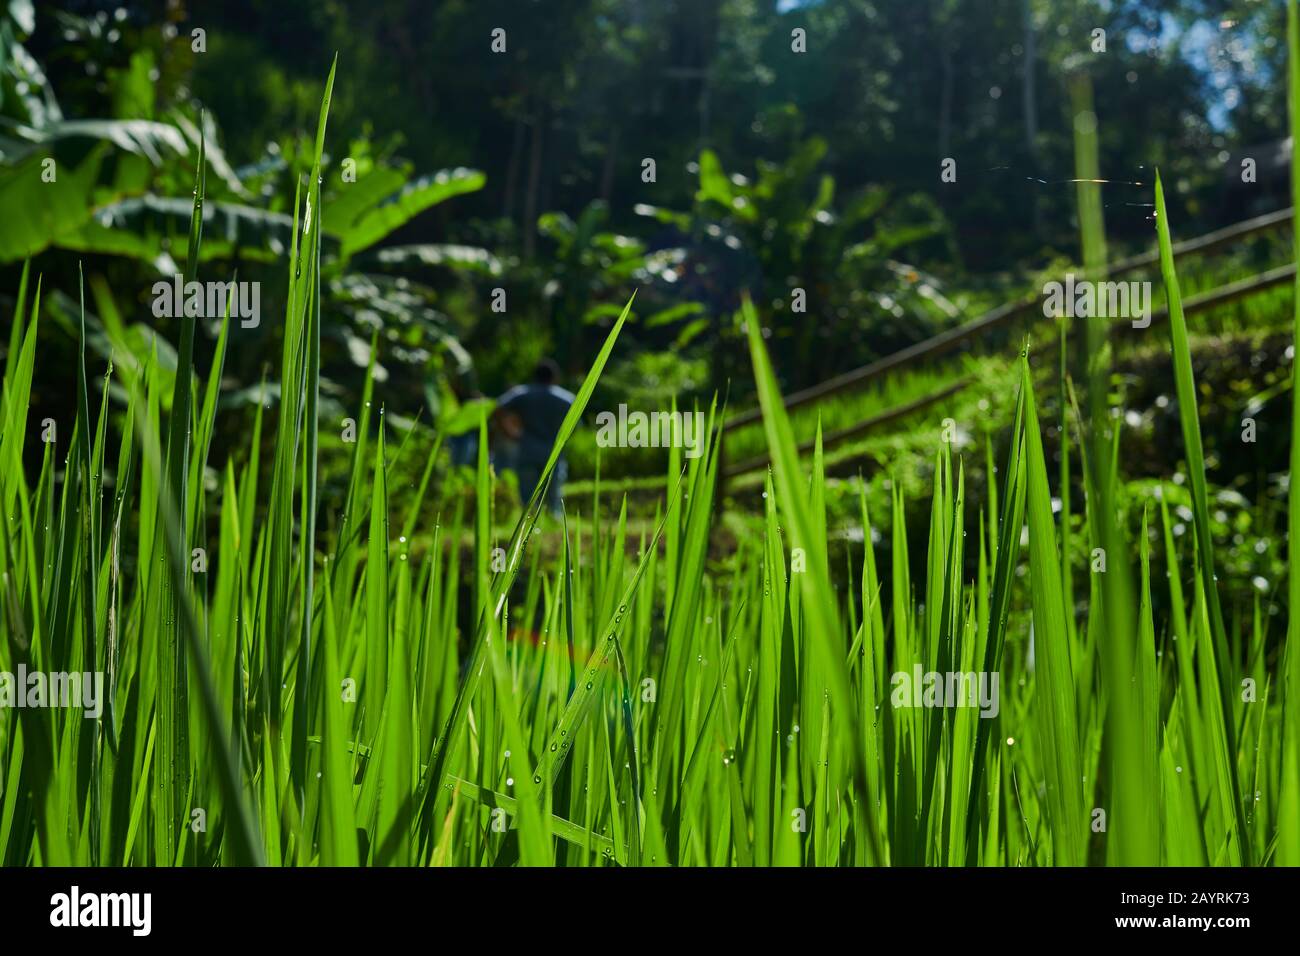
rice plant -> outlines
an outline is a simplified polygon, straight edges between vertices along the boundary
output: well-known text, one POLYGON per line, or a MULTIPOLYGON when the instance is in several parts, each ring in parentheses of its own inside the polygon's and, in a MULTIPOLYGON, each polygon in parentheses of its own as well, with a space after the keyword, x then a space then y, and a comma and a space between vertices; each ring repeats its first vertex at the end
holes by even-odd
MULTIPOLYGON (((425 476, 413 492, 390 481, 396 457, 372 373, 357 406, 345 505, 335 514, 320 508, 321 175, 333 72, 320 111, 312 173, 297 198, 276 409, 255 408, 248 454, 209 461, 224 356, 233 335, 228 309, 205 381, 197 375, 195 321, 183 323, 174 382, 156 363, 137 375, 87 364, 83 321, 75 423, 61 429, 30 402, 41 327, 41 280, 25 273, 11 332, 1 412, 0 672, 104 675, 101 714, 41 705, 12 680, 0 716, 0 859, 11 865, 813 866, 1174 864, 1257 865, 1300 862, 1300 670, 1293 622, 1282 641, 1262 614, 1226 614, 1220 600, 1193 374, 1163 191, 1154 187, 1169 337, 1194 514, 1181 549, 1166 500, 1152 500, 1134 529, 1119 514, 1122 434, 1110 422, 1103 358, 1092 361, 1083 408, 1064 369, 1046 386, 1062 397, 1059 459, 1046 448, 1041 378, 1023 352, 1000 456, 988 445, 984 500, 968 495, 966 460, 935 435, 925 554, 909 555, 906 490, 894 485, 883 507, 859 489, 861 541, 847 588, 831 553, 822 429, 802 459, 753 305, 741 309, 769 457, 757 527, 724 558, 712 553, 722 408, 708 408, 711 436, 699 458, 669 451, 664 493, 641 531, 595 481, 590 499, 568 500, 562 520, 543 514, 544 489, 618 341, 630 302, 593 361, 531 501, 509 525, 497 515, 483 429, 470 510, 425 476), (1089 566, 1072 566, 1069 482, 1085 486, 1089 566), (40 470, 27 474, 25 445, 40 439, 40 470), (1167 577, 1152 575, 1151 542, 1164 551, 1167 577)), ((185 278, 197 275, 205 184, 200 152, 185 278)), ((1292 122, 1300 129, 1300 69, 1292 57, 1292 122)), ((1293 553, 1289 606, 1300 604, 1300 578, 1293 553)), ((1291 502, 1290 533, 1300 535, 1300 509, 1291 502)), ((1300 48, 1293 3, 1289 39, 1300 48)))

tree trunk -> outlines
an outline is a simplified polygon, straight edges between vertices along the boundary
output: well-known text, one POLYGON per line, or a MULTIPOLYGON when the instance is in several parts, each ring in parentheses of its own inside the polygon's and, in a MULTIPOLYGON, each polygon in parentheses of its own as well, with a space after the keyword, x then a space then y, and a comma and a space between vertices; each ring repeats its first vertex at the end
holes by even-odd
POLYGON ((536 223, 538 212, 538 192, 540 181, 546 111, 545 105, 540 103, 534 115, 527 188, 523 216, 523 250, 524 258, 530 260, 534 257, 536 241, 536 223))
POLYGON ((522 115, 518 115, 515 120, 511 151, 507 168, 503 207, 503 216, 508 219, 512 219, 514 215, 516 190, 524 143, 525 123, 522 115))
POLYGON ((954 78, 951 46, 946 24, 942 29, 940 48, 941 82, 938 141, 940 159, 951 156, 951 136, 953 89, 954 78))
MULTIPOLYGON (((1024 119, 1027 155, 1032 176, 1039 177, 1039 166, 1037 144, 1038 129, 1037 125, 1036 84, 1035 66, 1036 62, 1036 35, 1033 19, 1032 0, 1022 0, 1024 40, 1024 57, 1022 74, 1024 119)), ((1036 238, 1042 236, 1042 218, 1040 196, 1035 190, 1030 197, 1033 232, 1036 238)))
POLYGON ((614 127, 606 151, 605 162, 602 174, 600 189, 600 199, 608 205, 611 201, 617 155, 618 155, 619 135, 618 128, 614 127))

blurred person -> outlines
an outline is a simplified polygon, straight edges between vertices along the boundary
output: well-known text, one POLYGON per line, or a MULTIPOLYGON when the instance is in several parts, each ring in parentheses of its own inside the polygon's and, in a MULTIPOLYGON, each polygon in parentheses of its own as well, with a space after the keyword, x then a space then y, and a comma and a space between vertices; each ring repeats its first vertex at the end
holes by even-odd
MULTIPOLYGON (((513 470, 517 475, 521 504, 526 506, 538 484, 563 422, 575 399, 574 395, 558 385, 559 369, 553 359, 541 359, 534 370, 531 383, 515 386, 501 396, 493 413, 493 419, 500 437, 495 463, 500 468, 513 470)), ((553 514, 559 515, 562 487, 567 477, 567 462, 562 455, 557 462, 544 503, 553 514)))

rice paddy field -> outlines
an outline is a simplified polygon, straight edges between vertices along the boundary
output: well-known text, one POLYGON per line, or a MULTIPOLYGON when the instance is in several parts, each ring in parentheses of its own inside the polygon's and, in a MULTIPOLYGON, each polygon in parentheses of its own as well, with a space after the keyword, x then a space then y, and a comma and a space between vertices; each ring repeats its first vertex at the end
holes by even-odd
MULTIPOLYGON (((1144 340, 1174 385, 1179 476, 1131 476, 1124 410, 1112 405, 1112 349, 1104 323, 1082 321, 1065 348, 1040 325, 1020 345, 797 413, 786 412, 759 311, 747 300, 734 320, 743 334, 762 418, 725 452, 770 461, 724 498, 719 491, 721 404, 706 408, 711 433, 699 458, 668 450, 661 478, 633 504, 592 475, 555 516, 544 508, 541 486, 524 509, 505 505, 484 448, 465 482, 441 481, 438 452, 387 421, 371 367, 346 440, 321 412, 321 172, 334 74, 320 110, 313 169, 295 209, 277 403, 252 407, 247 452, 216 460, 210 455, 225 357, 239 326, 228 310, 209 360, 193 316, 184 322, 174 368, 114 366, 88 352, 82 315, 79 367, 64 370, 77 404, 76 422, 55 427, 30 400, 43 337, 41 276, 25 270, 9 332, 0 409, 0 671, 103 673, 102 715, 33 705, 0 709, 0 858, 6 866, 418 866, 471 867, 1295 866, 1300 858, 1300 623, 1269 607, 1300 608, 1300 557, 1283 546, 1300 536, 1300 503, 1288 487, 1237 507, 1281 572, 1270 580, 1238 562, 1205 449, 1193 344, 1179 289, 1201 288, 1171 252, 1180 224, 1168 218, 1161 179, 1150 184, 1168 321, 1144 340), (974 392, 853 451, 876 462, 871 482, 830 477, 824 434, 972 375, 974 392), (927 461, 925 480, 890 480, 899 446, 927 461), (327 466, 347 473, 342 506, 323 506, 319 477, 327 466)), ((629 302, 591 363, 544 472, 543 486, 582 421, 635 303, 629 302)), ((1098 190, 1085 181, 1078 190, 1085 269, 1105 265, 1098 190)), ((185 277, 199 273, 206 181, 199 153, 185 277)), ((1300 128, 1300 33, 1291 4, 1291 128, 1300 128)), ((1288 377, 1290 466, 1300 454, 1300 403, 1288 377)), ((1080 180, 1097 148, 1081 135, 1080 180)))

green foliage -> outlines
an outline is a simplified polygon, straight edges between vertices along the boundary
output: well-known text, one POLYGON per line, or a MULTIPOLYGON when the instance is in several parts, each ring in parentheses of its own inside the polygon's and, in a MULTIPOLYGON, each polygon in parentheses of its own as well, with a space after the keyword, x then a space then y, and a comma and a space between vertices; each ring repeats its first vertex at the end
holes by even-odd
MULTIPOLYGON (((1000 358, 970 363, 1005 400, 960 406, 983 432, 949 440, 909 419, 897 437, 930 463, 918 478, 889 444, 870 446, 887 467, 868 486, 827 476, 863 448, 827 448, 827 435, 942 383, 929 372, 790 415, 772 356, 818 348, 816 334, 771 318, 791 274, 827 277, 829 327, 859 331, 857 306, 910 296, 907 313, 949 317, 937 285, 892 258, 934 232, 933 212, 868 188, 837 208, 824 145, 812 136, 784 162, 761 162, 752 184, 703 149, 691 212, 646 211, 696 243, 731 240, 761 265, 758 304, 698 298, 621 297, 627 284, 675 271, 676 244, 652 253, 591 203, 577 219, 543 212, 537 225, 554 263, 525 256, 535 285, 553 281, 548 328, 508 340, 515 353, 568 341, 574 364, 599 340, 532 500, 507 513, 487 455, 486 399, 456 402, 441 430, 477 428, 480 454, 471 478, 438 472, 439 443, 375 397, 403 393, 384 376, 467 360, 446 309, 520 261, 459 242, 378 246, 416 215, 483 182, 466 170, 411 181, 411 168, 358 147, 355 184, 325 150, 335 81, 331 69, 313 133, 267 169, 229 168, 210 120, 189 121, 154 99, 144 52, 114 75, 114 103, 149 117, 71 127, 38 96, 14 104, 13 59, 0 64, 5 107, 25 128, 6 142, 0 193, 19 203, 32 160, 68 139, 92 143, 65 183, 71 192, 5 234, 13 260, 48 247, 106 255, 165 273, 182 250, 186 278, 231 259, 283 281, 284 315, 263 353, 280 362, 263 387, 239 363, 229 311, 212 329, 182 316, 172 345, 116 301, 112 271, 94 272, 75 302, 26 264, 18 284, 0 399, 0 669, 103 673, 107 699, 97 719, 70 708, 0 708, 0 862, 10 865, 895 865, 1268 864, 1297 862, 1300 665, 1293 617, 1281 645, 1264 596, 1230 597, 1238 557, 1220 545, 1243 528, 1268 537, 1281 501, 1233 502, 1213 484, 1194 339, 1182 315, 1171 224, 1159 179, 1154 198, 1169 318, 1169 357, 1185 481, 1125 482, 1110 356, 1090 349, 1087 418, 1063 369, 1000 358), (708 403, 709 438, 697 459, 670 448, 649 520, 594 480, 590 499, 569 496, 561 523, 541 513, 546 484, 604 388, 663 399, 670 381, 697 381, 699 346, 741 342, 762 418, 733 448, 770 459, 755 475, 744 534, 722 539, 720 408, 708 403), (996 713, 899 701, 913 671, 998 675, 996 713), (633 335, 686 352, 679 369, 640 355, 616 365, 633 335), (418 266, 471 276, 454 294, 403 275, 418 266), (51 335, 70 330, 77 349, 71 376, 44 353, 51 335), (40 375, 62 375, 71 413, 49 415, 40 375), (340 348, 361 375, 358 389, 336 388, 328 372, 340 348), (343 412, 353 419, 355 441, 335 436, 343 412)), ((1095 190, 1083 189, 1085 262, 1095 270, 1103 240, 1095 190)), ((1290 2, 1292 124, 1300 127, 1300 28, 1290 2)), ((7 52, 16 44, 25 7, 12 3, 0 24, 7 52)), ((810 9, 821 24, 854 22, 846 6, 810 9)), ((1079 139, 1080 171, 1097 171, 1098 143, 1079 139)), ((563 68, 544 64, 546 93, 564 94, 563 68)), ((1288 609, 1300 605, 1298 558, 1291 552, 1288 609)), ((1300 403, 1293 406, 1291 457, 1300 465, 1300 403)), ((962 22, 951 4, 938 17, 949 41, 962 22)), ((740 40, 771 47, 780 32, 740 40)))
MULTIPOLYGON (((1107 624, 1097 615, 1079 621, 1065 598, 1045 449, 1027 360, 1004 464, 981 506, 968 499, 963 461, 939 448, 922 576, 911 582, 903 494, 896 493, 884 561, 868 545, 847 592, 832 577, 825 473, 819 434, 811 461, 800 461, 753 306, 743 310, 772 460, 760 534, 741 541, 728 571, 708 558, 718 454, 711 440, 700 458, 668 462, 671 489, 650 528, 635 529, 624 503, 611 523, 599 493, 568 530, 540 520, 541 487, 512 529, 497 523, 486 457, 479 460, 470 546, 462 509, 443 498, 447 524, 395 523, 389 428, 363 395, 344 519, 331 544, 314 545, 319 263, 318 190, 304 194, 284 361, 269 488, 257 457, 224 463, 220 508, 189 475, 203 466, 215 403, 172 398, 167 449, 163 448, 159 374, 121 381, 131 407, 112 431, 82 392, 65 478, 55 481, 51 443, 34 487, 17 464, 32 415, 29 393, 40 307, 18 326, 23 343, 3 382, 0 493, 6 507, 2 668, 104 669, 110 698, 100 721, 66 709, 6 709, 0 722, 0 849, 7 863, 219 864, 656 865, 1076 864, 1111 859, 1104 846, 1154 845, 1154 863, 1270 861, 1285 794, 1281 700, 1265 691, 1256 703, 1221 702, 1214 676, 1236 666, 1216 653, 1204 582, 1168 543, 1170 627, 1178 638, 1175 667, 1140 658, 1141 745, 1102 733, 1108 695, 1094 667, 1107 624), (915 669, 1000 674, 997 714, 901 705, 898 677, 915 669), (1161 784, 1147 795, 1161 838, 1119 813, 1099 832, 1088 807, 1109 808, 1116 788, 1096 767, 1156 762, 1161 784), (1229 780, 1246 774, 1257 797, 1243 826, 1229 780), (111 508, 100 476, 112 433, 120 436, 111 508), (187 559, 206 540, 210 562, 201 572, 187 559), (61 589, 49 571, 87 585, 61 589), (462 614, 464 577, 477 582, 462 614), (1028 522, 1028 582, 1020 531, 1028 522), (52 521, 37 520, 62 492, 52 521)), ((572 435, 630 315, 629 301, 587 376, 546 470, 572 435)), ((1138 608, 1141 641, 1157 639, 1144 525, 1138 608)), ((1251 647, 1250 673, 1266 688, 1260 619, 1238 636, 1251 647)), ((173 389, 193 379, 190 349, 181 349, 173 389)), ((863 494, 859 521, 871 542, 873 523, 863 494)))
POLYGON ((896 257, 904 250, 915 251, 942 231, 942 217, 933 202, 921 194, 899 197, 874 184, 837 203, 835 177, 822 169, 829 148, 823 138, 807 137, 784 161, 759 160, 753 180, 739 173, 728 176, 715 152, 705 148, 698 157, 698 189, 688 213, 645 204, 637 206, 638 213, 674 229, 686 256, 680 267, 680 294, 700 302, 702 315, 675 315, 680 330, 674 350, 690 342, 709 351, 713 387, 721 389, 742 370, 725 357, 740 352, 737 332, 727 319, 748 290, 766 309, 774 346, 782 349, 784 377, 794 386, 807 385, 923 339, 958 316, 958 309, 943 295, 937 278, 896 257), (832 346, 844 342, 856 343, 851 351, 832 346))

